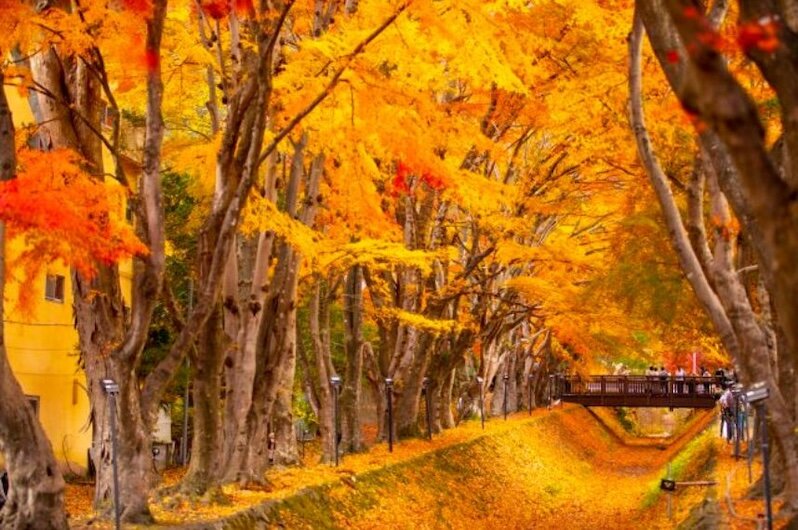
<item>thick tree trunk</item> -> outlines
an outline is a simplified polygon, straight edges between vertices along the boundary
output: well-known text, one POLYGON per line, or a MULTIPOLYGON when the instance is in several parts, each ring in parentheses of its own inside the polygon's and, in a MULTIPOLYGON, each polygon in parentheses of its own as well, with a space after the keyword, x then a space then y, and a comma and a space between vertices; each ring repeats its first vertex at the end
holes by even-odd
POLYGON ((344 319, 345 341, 346 367, 343 382, 343 387, 340 399, 342 439, 341 446, 344 452, 356 452, 362 450, 362 443, 360 429, 360 404, 361 378, 363 367, 363 355, 362 346, 363 342, 362 327, 362 278, 359 266, 353 266, 347 274, 344 291, 344 319))
POLYGON ((453 392, 457 369, 453 368, 447 375, 440 389, 440 395, 438 409, 438 414, 441 428, 446 429, 454 428, 456 424, 452 410, 453 400, 453 392))
MULTIPOLYGON (((294 427, 293 406, 294 380, 296 369, 296 341, 294 340, 284 359, 280 381, 271 418, 271 423, 274 433, 273 464, 285 466, 299 464, 299 458, 294 427)), ((294 323, 293 332, 296 335, 296 327, 294 323)))
MULTIPOLYGON (((387 433, 386 424, 386 416, 384 412, 387 406, 384 388, 384 380, 379 362, 377 357, 370 342, 365 342, 363 351, 365 372, 376 408, 377 434, 376 439, 380 440, 385 438, 387 433)), ((380 348, 382 349, 384 345, 381 340, 380 348)))
POLYGON ((275 403, 281 383, 286 360, 290 355, 295 355, 296 325, 296 294, 299 260, 287 244, 283 244, 277 261, 281 264, 275 275, 275 292, 267 302, 267 308, 257 341, 263 352, 258 358, 252 403, 247 419, 247 435, 242 445, 236 444, 233 462, 237 465, 226 470, 226 480, 236 480, 245 484, 249 482, 260 483, 269 464, 268 440, 269 436, 267 428, 271 421, 275 403))
MULTIPOLYGON (((730 226, 731 218, 725 199, 722 195, 714 178, 709 178, 708 182, 712 193, 712 215, 716 222, 714 238, 716 250, 713 267, 716 286, 739 340, 744 357, 736 360, 738 365, 743 368, 744 382, 766 381, 771 390, 769 408, 775 440, 784 463, 785 488, 782 492, 788 502, 798 500, 798 448, 796 447, 795 420, 791 413, 789 401, 782 394, 772 367, 767 334, 750 304, 746 291, 735 270, 732 258, 732 236, 724 233, 724 227, 730 226)), ((798 502, 790 508, 798 510, 798 502)))
POLYGON ((515 352, 511 351, 506 351, 502 356, 502 361, 497 368, 494 379, 494 384, 490 410, 492 415, 497 416, 502 416, 505 408, 505 395, 506 397, 506 409, 508 413, 514 412, 514 408, 517 404, 517 397, 513 396, 515 387, 514 383, 515 377, 515 352))
MULTIPOLYGON (((260 233, 253 274, 250 298, 242 305, 241 328, 237 341, 237 348, 230 351, 225 361, 226 373, 226 384, 224 438, 224 448, 219 457, 222 468, 230 463, 237 443, 243 443, 246 433, 246 418, 252 404, 253 388, 256 375, 257 335, 265 310, 264 306, 269 289, 268 264, 274 244, 274 233, 260 233)), ((266 188, 269 198, 274 192, 274 185, 276 178, 274 164, 269 169, 266 188)))
POLYGON ((401 384, 398 390, 394 405, 395 433, 397 437, 412 436, 418 436, 421 432, 419 428, 419 406, 422 387, 422 382, 428 367, 430 357, 436 341, 434 336, 429 333, 421 333, 421 337, 416 348, 411 362, 406 370, 398 378, 401 384))
POLYGON ((220 374, 224 350, 222 335, 220 310, 217 306, 203 328, 197 339, 197 355, 192 356, 192 364, 194 368, 193 391, 194 414, 193 419, 194 431, 190 465, 181 487, 186 492, 195 495, 203 495, 215 485, 217 459, 221 446, 221 387, 220 374))
MULTIPOLYGON (((111 345, 122 341, 124 334, 123 325, 124 311, 119 284, 118 270, 116 266, 101 266, 93 279, 87 280, 74 270, 72 276, 73 295, 74 303, 73 308, 92 409, 93 436, 91 454, 96 472, 94 506, 108 514, 112 508, 113 486, 111 460, 112 456, 110 415, 107 396, 100 383, 102 379, 111 378, 121 385, 120 373, 115 361, 106 355, 111 345)), ((129 422, 140 421, 140 417, 132 417, 129 422)), ((120 469, 120 477, 124 477, 126 470, 120 469)))
POLYGON ((149 508, 149 494, 154 484, 156 477, 152 455, 151 432, 154 425, 143 422, 144 415, 140 402, 138 381, 132 366, 128 365, 125 369, 126 376, 119 378, 120 393, 118 399, 117 429, 118 429, 117 445, 119 452, 118 458, 120 491, 119 492, 122 520, 129 523, 152 524, 154 520, 149 508))
POLYGON ((335 427, 333 423, 334 391, 329 380, 335 374, 332 364, 329 337, 329 307, 327 291, 324 280, 319 280, 315 288, 309 304, 309 324, 318 379, 319 397, 319 408, 318 419, 322 450, 321 459, 323 463, 333 462, 335 458, 335 427))

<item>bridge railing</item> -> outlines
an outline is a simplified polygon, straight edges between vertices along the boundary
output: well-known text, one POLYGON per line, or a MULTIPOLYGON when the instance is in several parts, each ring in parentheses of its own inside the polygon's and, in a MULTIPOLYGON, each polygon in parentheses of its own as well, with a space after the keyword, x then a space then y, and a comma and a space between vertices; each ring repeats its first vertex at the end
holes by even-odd
POLYGON ((643 376, 629 375, 625 376, 601 375, 584 377, 577 375, 554 375, 552 379, 551 395, 556 399, 564 396, 575 395, 636 396, 666 396, 675 398, 713 395, 722 391, 722 381, 715 377, 687 376, 682 377, 674 376, 643 376))

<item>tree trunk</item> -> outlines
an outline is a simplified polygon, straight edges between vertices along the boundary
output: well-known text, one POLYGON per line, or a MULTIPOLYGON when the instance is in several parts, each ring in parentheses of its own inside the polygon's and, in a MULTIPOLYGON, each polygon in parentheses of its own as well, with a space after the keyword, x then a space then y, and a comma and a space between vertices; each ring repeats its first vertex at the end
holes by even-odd
POLYGON ((361 377, 363 368, 362 303, 362 279, 359 266, 353 266, 347 274, 344 291, 344 319, 346 366, 340 400, 342 439, 341 446, 344 452, 356 452, 362 450, 362 443, 360 429, 360 405, 361 377))
POLYGON ((416 436, 420 435, 419 424, 419 405, 422 387, 422 382, 426 372, 430 357, 436 341, 432 333, 424 332, 413 351, 412 361, 406 370, 404 370, 398 378, 401 384, 398 395, 394 401, 394 409, 393 416, 395 421, 396 437, 411 436, 416 436))
MULTIPOLYGON (((274 431, 273 464, 286 466, 299 464, 299 459, 293 417, 293 404, 294 380, 296 369, 296 340, 294 340, 283 362, 283 368, 271 418, 271 424, 274 431)), ((293 332, 296 336, 296 327, 294 323, 293 332)))
POLYGON ((120 374, 127 373, 125 377, 119 377, 120 393, 118 397, 118 408, 117 423, 118 435, 117 440, 120 490, 119 494, 122 518, 126 522, 144 524, 152 524, 154 520, 149 508, 149 493, 153 487, 156 477, 152 455, 151 430, 154 425, 145 422, 140 400, 138 381, 132 366, 128 365, 120 374))
MULTIPOLYGON (((376 409, 377 433, 377 440, 384 439, 387 433, 386 424, 386 416, 384 413, 387 407, 387 403, 384 388, 384 381, 377 357, 370 342, 365 342, 363 351, 364 357, 365 374, 368 381, 376 409)), ((382 349, 384 345, 381 340, 380 348, 382 349)))
POLYGON ((440 396, 438 410, 438 414, 441 428, 446 429, 450 429, 455 427, 455 420, 452 412, 453 392, 457 369, 454 368, 447 374, 446 378, 440 388, 440 396))
POLYGON ((195 495, 203 495, 215 485, 217 459, 221 446, 221 383, 220 374, 224 350, 222 336, 220 308, 216 307, 197 338, 197 354, 191 358, 194 369, 194 377, 193 381, 194 425, 190 465, 181 487, 185 492, 195 495))
POLYGON ((309 304, 309 325, 313 346, 316 370, 318 375, 319 401, 319 411, 318 418, 322 449, 321 462, 326 463, 334 462, 335 457, 335 427, 333 423, 334 391, 329 380, 335 373, 332 365, 329 338, 329 306, 326 286, 324 280, 319 280, 315 288, 309 304))

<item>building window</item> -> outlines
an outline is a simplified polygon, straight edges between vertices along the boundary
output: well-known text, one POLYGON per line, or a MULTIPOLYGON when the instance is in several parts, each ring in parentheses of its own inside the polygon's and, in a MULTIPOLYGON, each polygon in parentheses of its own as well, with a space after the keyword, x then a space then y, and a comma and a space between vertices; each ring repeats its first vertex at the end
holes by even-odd
POLYGON ((29 404, 33 410, 35 416, 38 417, 40 408, 39 403, 40 398, 37 396, 26 395, 25 397, 29 404))
POLYGON ((63 303, 64 301, 64 294, 65 278, 61 275, 52 275, 48 274, 46 277, 45 298, 46 300, 63 303))
POLYGON ((106 105, 103 110, 102 123, 103 127, 109 128, 113 128, 117 120, 117 114, 112 107, 106 105))

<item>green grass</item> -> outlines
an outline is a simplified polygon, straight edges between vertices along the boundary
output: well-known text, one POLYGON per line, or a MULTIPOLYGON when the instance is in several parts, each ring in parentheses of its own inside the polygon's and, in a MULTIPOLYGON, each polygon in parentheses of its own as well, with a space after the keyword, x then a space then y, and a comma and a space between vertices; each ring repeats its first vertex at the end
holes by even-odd
MULTIPOLYGON (((710 427, 705 430, 688 444, 670 463, 670 477, 667 476, 667 466, 663 467, 661 471, 661 479, 668 478, 675 480, 682 480, 686 478, 685 474, 691 463, 698 461, 707 461, 712 457, 715 451, 714 439, 716 435, 715 430, 710 427)), ((642 505, 644 509, 648 509, 656 503, 662 492, 660 488, 660 479, 651 482, 643 501, 642 505)))

